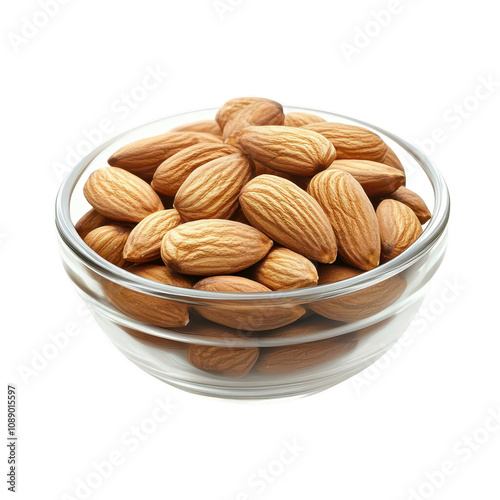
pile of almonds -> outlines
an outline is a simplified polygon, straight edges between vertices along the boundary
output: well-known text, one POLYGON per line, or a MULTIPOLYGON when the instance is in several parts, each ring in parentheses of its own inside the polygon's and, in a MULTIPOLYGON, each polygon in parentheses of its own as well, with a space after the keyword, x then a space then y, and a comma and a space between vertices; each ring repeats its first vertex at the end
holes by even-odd
MULTIPOLYGON (((393 150, 376 133, 358 126, 327 122, 319 116, 307 113, 284 113, 280 103, 262 98, 235 98, 220 107, 215 119, 183 125, 161 135, 133 142, 116 151, 108 160, 109 166, 92 172, 84 187, 84 195, 93 208, 78 221, 76 229, 87 245, 106 260, 137 275, 171 285, 210 291, 244 293, 289 290, 330 283, 356 276, 398 256, 417 240, 431 215, 422 198, 406 187, 405 170, 393 150)), ((238 331, 259 331, 281 329, 313 311, 325 318, 341 321, 354 321, 373 314, 386 307, 401 295, 406 285, 403 279, 397 276, 380 284, 342 298, 325 300, 311 304, 308 311, 302 306, 271 308, 269 314, 261 310, 255 322, 248 308, 189 308, 184 304, 146 296, 115 285, 107 284, 106 295, 115 306, 132 317, 160 327, 181 328, 188 324, 190 315, 202 324, 200 331, 220 327, 219 334, 229 338, 238 331)), ((244 376, 257 361, 259 352, 227 348, 223 363, 217 358, 223 348, 191 345, 188 358, 195 366, 217 373, 244 376)))

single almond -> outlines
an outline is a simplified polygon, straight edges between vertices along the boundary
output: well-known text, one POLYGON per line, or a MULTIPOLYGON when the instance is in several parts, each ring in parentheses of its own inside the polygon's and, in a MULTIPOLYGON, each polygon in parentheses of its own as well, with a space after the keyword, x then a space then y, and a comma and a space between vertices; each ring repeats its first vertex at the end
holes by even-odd
POLYGON ((213 374, 237 378, 242 377, 248 374, 255 364, 259 355, 259 347, 239 348, 190 344, 188 348, 187 355, 188 362, 196 368, 213 374))
POLYGON ((315 266, 309 259, 287 248, 281 247, 274 247, 263 260, 258 263, 249 270, 249 277, 274 291, 295 289, 316 286, 318 282, 318 274, 315 266))
POLYGON ((200 121, 192 122, 175 127, 170 131, 181 132, 187 132, 185 131, 194 132, 199 132, 212 134, 218 136, 222 136, 222 131, 218 123, 214 120, 202 120, 200 121))
POLYGON ((130 233, 130 229, 118 224, 109 224, 111 225, 102 226, 90 231, 84 239, 84 242, 94 251, 106 260, 119 267, 124 267, 126 263, 123 257, 123 250, 130 233))
POLYGON ((387 149, 386 154, 381 162, 392 167, 397 169, 403 172, 404 174, 405 170, 403 165, 394 151, 387 144, 387 149))
POLYGON ((385 196, 386 199, 390 199, 398 201, 406 205, 412 209, 415 213, 421 224, 425 223, 431 218, 431 214, 425 202, 418 194, 404 186, 402 186, 395 191, 385 196))
POLYGON ((281 104, 268 99, 258 98, 237 98, 229 101, 221 107, 216 117, 216 120, 223 131, 223 138, 226 139, 231 137, 239 131, 249 126, 279 125, 283 125, 285 118, 281 104))
MULTIPOLYGON (((188 305, 182 302, 164 299, 152 296, 135 291, 113 282, 106 281, 104 287, 105 294, 112 304, 122 313, 139 321, 164 328, 185 326, 189 322, 188 305)), ((191 284, 188 279, 162 265, 150 264, 142 264, 127 268, 130 273, 155 281, 169 285, 185 288, 191 288, 191 284)))
POLYGON ((327 170, 316 175, 309 184, 307 192, 315 198, 326 214, 334 230, 337 241, 339 254, 345 262, 361 270, 369 270, 374 268, 379 264, 380 254, 380 237, 378 224, 374 209, 369 199, 360 184, 348 173, 338 170, 327 170))
POLYGON ((328 167, 336 157, 335 149, 329 141, 319 134, 302 128, 279 126, 268 126, 264 127, 247 127, 236 134, 232 139, 232 143, 257 162, 277 171, 302 176, 311 176, 328 167))
POLYGON ((180 217, 177 211, 173 209, 169 209, 156 212, 143 219, 131 232, 128 238, 123 251, 123 256, 127 261, 140 263, 147 262, 160 258, 161 243, 164 236, 168 231, 176 227, 180 224, 180 217))
POLYGON ((330 141, 335 147, 338 159, 363 159, 381 162, 385 157, 387 150, 387 146, 383 140, 376 134, 362 127, 340 123, 321 122, 308 124, 301 128, 317 132, 322 135, 330 141))
POLYGON ((337 160, 332 163, 329 168, 343 171, 352 175, 361 185, 368 197, 383 196, 393 192, 401 186, 405 179, 404 173, 396 169, 385 164, 368 160, 337 160))
POLYGON ((129 335, 133 337, 137 340, 146 345, 168 351, 183 351, 187 350, 188 345, 185 343, 172 340, 152 335, 139 330, 134 329, 121 325, 116 324, 116 326, 129 335))
POLYGON ((206 276, 220 274, 232 274, 247 268, 259 261, 268 253, 273 244, 272 240, 256 228, 236 221, 212 219, 187 222, 167 232, 162 242, 161 256, 166 265, 172 269, 185 274, 206 276))
POLYGON ((225 126, 246 108, 256 103, 265 101, 274 102, 264 98, 256 97, 240 97, 231 99, 224 104, 218 111, 215 118, 221 129, 223 130, 225 126))
MULTIPOLYGON (((352 322, 364 319, 372 316, 385 309, 399 298, 406 288, 406 281, 403 276, 397 275, 371 286, 349 294, 344 294, 337 297, 310 303, 309 308, 318 314, 326 318, 343 322, 352 322)), ((360 275, 364 272, 342 264, 333 264, 331 265, 320 265, 318 269, 319 279, 319 285, 331 284, 360 275)))
POLYGON ((398 256, 413 244, 420 236, 422 232, 422 227, 414 211, 408 206, 398 201, 391 199, 386 199, 381 202, 378 207, 376 213, 379 222, 382 253, 382 258, 384 262, 392 259, 398 256))
POLYGON ((111 224, 113 221, 99 213, 95 209, 91 209, 85 214, 81 217, 75 225, 75 229, 81 238, 84 239, 92 230, 102 226, 111 224))
POLYGON ((287 113, 285 116, 285 120, 284 125, 291 127, 300 127, 312 123, 325 122, 326 120, 314 114, 302 112, 295 112, 291 113, 287 113))
POLYGON ((328 363, 332 364, 353 350, 356 346, 356 341, 351 337, 340 336, 334 338, 313 342, 275 347, 261 349, 259 359, 254 368, 254 372, 264 375, 269 375, 293 373, 297 371, 314 368, 328 363))
MULTIPOLYGON (((256 307, 255 303, 236 303, 229 305, 223 305, 213 304, 196 307, 197 312, 207 320, 241 331, 264 331, 282 327, 294 322, 305 314, 305 309, 299 305, 291 306, 274 304, 270 303, 256 307)), ((212 276, 199 281, 194 288, 200 290, 216 292, 238 293, 255 293, 272 292, 269 288, 255 281, 240 276, 212 276)))
POLYGON ((328 219, 323 210, 315 199, 290 181, 278 177, 267 175, 261 175, 249 182, 242 190, 240 196, 240 204, 246 217, 252 225, 260 230, 278 243, 310 259, 325 263, 331 263, 335 261, 337 254, 337 249, 334 232, 328 219))
POLYGON ((124 146, 117 151, 108 159, 108 163, 112 166, 124 169, 146 180, 150 181, 159 165, 164 161, 182 150, 195 144, 204 143, 222 143, 222 139, 214 135, 200 132, 169 132, 164 134, 136 141, 124 146))
POLYGON ((163 205, 159 197, 149 184, 133 174, 123 169, 112 167, 106 167, 95 171, 90 176, 84 186, 83 191, 88 202, 101 214, 114 220, 129 222, 139 222, 150 214, 163 209, 163 205))
POLYGON ((302 189, 306 190, 309 182, 312 176, 307 177, 303 176, 288 174, 287 173, 274 170, 264 165, 254 161, 255 176, 264 175, 264 174, 273 175, 287 179, 291 181, 302 189))
POLYGON ((183 183, 176 195, 174 202, 174 206, 184 221, 203 219, 229 219, 239 207, 238 198, 242 187, 252 178, 254 173, 252 161, 240 153, 235 153, 214 160, 194 170, 183 183))
POLYGON ((185 149, 172 156, 163 162, 154 173, 153 179, 151 184, 155 191, 162 194, 174 197, 181 186, 191 173, 201 166, 218 158, 233 154, 239 151, 235 148, 226 144, 203 144, 196 144, 185 149))

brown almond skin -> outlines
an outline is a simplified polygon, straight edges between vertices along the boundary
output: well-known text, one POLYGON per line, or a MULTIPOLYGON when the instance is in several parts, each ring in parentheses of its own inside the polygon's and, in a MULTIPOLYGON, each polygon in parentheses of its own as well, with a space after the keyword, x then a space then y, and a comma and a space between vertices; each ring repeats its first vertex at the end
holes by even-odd
POLYGON ((223 131, 223 138, 227 139, 231 137, 239 131, 249 126, 283 125, 285 118, 281 104, 268 99, 252 97, 246 98, 235 98, 227 102, 221 107, 216 116, 216 120, 223 131))
POLYGON ((121 148, 112 155, 108 160, 109 165, 124 169, 150 182, 156 170, 163 161, 184 149, 195 144, 204 143, 222 143, 222 139, 214 135, 200 132, 169 132, 164 134, 136 141, 129 144, 121 148))
POLYGON ((335 338, 319 341, 293 345, 274 347, 262 349, 258 361, 254 367, 254 372, 264 375, 286 374, 316 367, 329 362, 331 363, 345 355, 354 349, 356 345, 356 341, 350 336, 340 336, 335 338))
POLYGON ((194 170, 183 183, 176 195, 174 202, 174 206, 180 215, 183 221, 189 221, 201 219, 229 219, 239 207, 238 199, 241 188, 255 175, 252 161, 247 157, 238 152, 238 153, 221 157, 210 162, 194 170))
POLYGON ((335 232, 339 254, 345 262, 361 270, 369 270, 378 266, 380 258, 380 237, 378 223, 373 206, 360 184, 350 174, 337 170, 327 170, 315 176, 308 185, 308 193, 316 199, 326 214, 335 232))
POLYGON ((303 112, 295 112, 291 113, 287 113, 285 116, 285 120, 284 125, 290 127, 301 127, 308 124, 312 123, 327 122, 324 119, 314 114, 307 113, 303 112))
POLYGON ((420 236, 422 232, 422 227, 417 217, 411 208, 404 204, 392 199, 386 199, 381 202, 378 207, 376 213, 379 222, 382 254, 382 260, 386 262, 398 256, 413 244, 420 236))
POLYGON ((207 276, 219 274, 230 274, 238 272, 249 267, 265 257, 274 243, 266 235, 254 227, 235 221, 216 219, 208 219, 189 222, 181 225, 167 232, 162 242, 161 256, 166 265, 178 272, 191 275, 207 276))
MULTIPOLYGON (((189 321, 188 306, 182 303, 150 296, 126 288, 112 282, 105 282, 104 289, 106 296, 116 308, 129 317, 156 326, 167 328, 185 326, 189 321)), ((188 279, 162 265, 150 264, 141 264, 126 269, 136 275, 165 284, 185 288, 191 288, 191 284, 188 279)))
POLYGON ((315 199, 290 181, 270 175, 261 175, 249 182, 242 190, 240 196, 240 204, 246 217, 252 225, 260 230, 278 243, 312 260, 324 263, 331 263, 335 261, 337 254, 337 247, 334 233, 330 223, 323 210, 315 199))
POLYGON ((264 285, 273 291, 297 289, 307 287, 316 286, 318 282, 318 274, 315 266, 309 259, 287 248, 275 246, 264 259, 251 268, 249 271, 248 277, 264 285))
POLYGON ((301 127, 319 133, 332 142, 337 152, 337 159, 361 159, 381 162, 386 155, 387 150, 387 146, 383 140, 376 134, 368 130, 361 127, 339 123, 322 122, 320 123, 312 123, 301 127))
POLYGON ((98 212, 94 209, 91 209, 81 217, 75 225, 75 228, 80 237, 84 239, 92 230, 102 226, 112 224, 113 222, 112 220, 104 216, 98 212))
POLYGON ((148 334, 138 330, 126 327, 121 325, 117 325, 120 329, 136 339, 142 343, 161 349, 169 351, 175 350, 176 351, 187 351, 188 344, 148 334))
POLYGON ((171 132, 199 132, 212 134, 218 136, 222 136, 222 131, 218 123, 214 120, 202 120, 181 125, 172 129, 171 132))
POLYGON ((161 163, 157 170, 155 171, 151 185, 156 192, 169 196, 174 197, 181 186, 193 171, 209 162, 219 158, 239 152, 236 148, 226 144, 207 144, 203 143, 191 146, 182 150, 161 163))
POLYGON ((287 179, 291 181, 302 189, 306 190, 309 182, 312 176, 309 177, 289 174, 282 172, 274 170, 259 163, 254 161, 255 175, 256 176, 267 174, 268 175, 273 175, 287 179))
POLYGON ((381 162, 399 170, 403 172, 404 174, 405 170, 403 165, 394 151, 387 144, 387 149, 386 154, 381 162))
POLYGON ((421 224, 425 224, 431 218, 431 214, 425 202, 418 194, 402 185, 400 188, 386 196, 384 198, 395 200, 406 205, 412 209, 415 213, 421 224))
POLYGON ((172 209, 155 212, 144 219, 131 231, 123 251, 123 256, 127 261, 139 263, 150 262, 160 258, 161 251, 161 243, 166 232, 178 226, 181 222, 180 217, 177 211, 172 209))
POLYGON ((93 250, 106 260, 119 267, 123 267, 127 264, 123 256, 123 249, 130 234, 130 229, 118 224, 114 224, 99 227, 89 232, 83 241, 93 250))
MULTIPOLYGON (((251 303, 230 305, 213 305, 196 307, 197 312, 207 320, 241 331, 262 331, 275 329, 294 322, 305 314, 305 309, 300 306, 287 307, 273 304, 257 307, 251 303)), ((255 281, 239 276, 212 276, 199 281, 194 288, 200 290, 216 292, 241 293, 259 293, 272 292, 269 288, 255 281)))
POLYGON ((264 127, 247 127, 236 134, 232 139, 232 143, 257 162, 276 171, 299 176, 311 176, 328 167, 336 159, 336 151, 332 144, 320 134, 301 128, 278 126, 268 126, 264 127))
POLYGON ((255 347, 251 348, 238 348, 190 344, 188 348, 187 355, 188 362, 196 368, 217 375, 237 378, 242 377, 248 374, 255 364, 259 356, 259 348, 255 347))
MULTIPOLYGON (((313 311, 326 318, 342 322, 353 322, 370 317, 383 310, 396 301, 403 293, 406 288, 406 281, 402 275, 396 275, 386 280, 359 291, 333 298, 310 303, 308 307, 313 311)), ((364 272, 346 265, 337 263, 330 265, 322 265, 318 266, 319 280, 319 285, 330 284, 361 275, 364 272)))
POLYGON ((145 181, 125 170, 113 167, 104 167, 92 173, 85 184, 83 190, 85 197, 95 210, 107 217, 117 221, 132 222, 139 222, 149 215, 164 208, 159 196, 145 181))
POLYGON ((403 185, 405 178, 404 173, 396 169, 385 164, 368 160, 337 160, 332 163, 328 169, 337 169, 351 174, 362 186, 368 197, 379 197, 391 193, 403 185))

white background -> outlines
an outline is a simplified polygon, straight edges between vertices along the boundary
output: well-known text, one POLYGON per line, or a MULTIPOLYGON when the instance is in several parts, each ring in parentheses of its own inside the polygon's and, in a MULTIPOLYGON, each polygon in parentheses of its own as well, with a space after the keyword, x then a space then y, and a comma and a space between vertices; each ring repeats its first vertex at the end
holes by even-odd
POLYGON ((19 456, 18 499, 76 499, 78 480, 86 481, 94 466, 118 451, 124 459, 88 498, 217 499, 255 498, 264 499, 456 499, 499 498, 500 425, 483 430, 489 415, 500 412, 498 298, 498 215, 500 86, 498 10, 494 1, 368 0, 361 1, 221 0, 217 9, 212 0, 148 0, 136 1, 60 0, 44 27, 26 27, 30 21, 45 22, 38 0, 20 0, 2 5, 2 132, 0 196, 2 367, 6 367, 5 382, 17 384, 19 401, 19 456), (448 254, 431 287, 418 323, 411 327, 404 343, 384 364, 319 395, 299 400, 254 404, 231 403, 185 394, 147 375, 126 360, 78 306, 81 302, 59 263, 52 206, 69 149, 80 147, 91 129, 99 142, 146 122, 183 111, 221 105, 226 99, 244 95, 266 96, 284 103, 338 112, 375 123, 425 148, 448 182, 453 199, 448 254), (136 450, 121 437, 153 415, 157 398, 168 398, 177 408, 136 450), (50 334, 77 329, 68 346, 31 377, 19 374, 50 341, 50 334), (125 106, 119 101, 141 83, 150 67, 169 73, 141 102, 125 106), (293 462, 278 466, 285 444, 300 448, 293 462), (255 483, 255 475, 271 467, 270 481, 255 483), (108 132, 99 137, 94 130, 107 118, 108 132), (493 83, 489 91, 480 87, 480 101, 474 95, 485 79, 493 83), (446 461, 454 473, 436 475, 446 461))

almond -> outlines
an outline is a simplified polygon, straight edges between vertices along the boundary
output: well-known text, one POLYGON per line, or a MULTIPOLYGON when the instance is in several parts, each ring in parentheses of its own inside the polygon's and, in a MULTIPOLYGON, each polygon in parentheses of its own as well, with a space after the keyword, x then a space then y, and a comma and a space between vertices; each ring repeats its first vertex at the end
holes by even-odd
POLYGON ((431 218, 431 214, 424 200, 416 193, 402 185, 400 188, 386 196, 384 198, 395 200, 406 205, 412 209, 415 213, 421 224, 425 223, 431 218))
POLYGON ((282 106, 276 102, 268 99, 258 98, 237 98, 229 101, 221 107, 216 117, 216 120, 223 131, 223 138, 226 139, 233 136, 237 132, 249 126, 278 125, 283 125, 285 119, 282 106))
POLYGON ((307 177, 289 174, 282 172, 274 170, 264 165, 254 161, 255 176, 264 175, 264 174, 273 175, 287 179, 291 181, 302 189, 306 190, 309 182, 312 176, 307 177))
POLYGON ((126 260, 132 262, 150 262, 160 257, 161 242, 167 231, 176 227, 180 224, 180 217, 176 210, 170 209, 156 212, 143 219, 132 231, 128 238, 123 251, 123 255, 126 260))
POLYGON ((194 132, 199 132, 212 134, 218 136, 222 136, 222 131, 218 123, 214 120, 203 120, 181 125, 174 128, 170 131, 181 132, 187 132, 185 131, 194 132))
POLYGON ((95 209, 91 209, 79 219, 77 223, 75 224, 75 228, 80 237, 84 239, 92 230, 105 225, 111 224, 113 221, 99 213, 95 209))
POLYGON ((339 253, 343 260, 354 267, 364 270, 369 270, 374 268, 378 265, 380 257, 380 237, 378 224, 374 209, 371 203, 360 184, 350 174, 337 170, 327 170, 316 175, 308 185, 308 193, 316 199, 326 214, 335 232, 339 253))
POLYGON ((255 347, 251 348, 238 348, 190 344, 188 348, 187 355, 188 362, 196 368, 218 375, 233 377, 243 377, 252 369, 258 358, 259 354, 259 348, 255 347))
POLYGON ((219 125, 222 130, 230 121, 234 119, 236 115, 240 113, 246 108, 256 103, 264 101, 275 102, 264 98, 256 97, 240 97, 231 99, 224 104, 218 111, 215 118, 216 121, 219 125))
POLYGON ((241 188, 253 177, 253 165, 250 159, 239 152, 216 159, 194 170, 184 182, 175 197, 174 204, 183 221, 203 219, 226 219, 231 217, 239 207, 238 200, 241 188))
POLYGON ((326 120, 314 114, 307 113, 303 112, 294 112, 292 113, 287 113, 285 116, 285 120, 284 125, 291 127, 300 127, 312 123, 325 122, 326 120))
POLYGON ((381 162, 399 170, 403 172, 404 173, 405 172, 404 167, 395 152, 387 145, 387 151, 385 156, 381 162))
POLYGON ((392 259, 398 256, 413 244, 420 236, 422 232, 422 227, 417 217, 412 209, 406 205, 398 201, 390 199, 386 199, 381 202, 377 209, 376 214, 379 222, 382 254, 382 258, 384 262, 392 259))
POLYGON ((152 183, 152 187, 159 193, 170 196, 175 196, 177 192, 183 183, 192 172, 201 166, 218 158, 239 152, 236 148, 225 144, 197 144, 184 149, 163 162, 154 173, 152 183))
POLYGON ((319 366, 329 362, 332 363, 343 357, 355 348, 356 342, 350 337, 343 339, 344 335, 330 339, 300 344, 275 347, 262 349, 258 361, 255 365, 254 370, 256 373, 268 375, 292 373, 297 371, 311 368, 319 366))
MULTIPOLYGON (((188 308, 185 303, 168 300, 143 294, 129 289, 107 280, 104 286, 106 296, 117 309, 126 315, 139 321, 164 328, 185 326, 189 322, 188 308)), ((172 271, 163 265, 146 264, 129 267, 128 271, 145 278, 169 285, 186 288, 191 288, 190 282, 184 277, 172 271)))
MULTIPOLYGON (((242 331, 261 331, 275 329, 294 322, 306 313, 302 306, 284 306, 271 303, 257 307, 252 303, 236 303, 232 305, 216 305, 200 306, 196 308, 197 312, 207 320, 242 331)), ((271 292, 269 288, 255 281, 240 276, 213 276, 200 281, 195 285, 195 289, 207 291, 235 293, 254 293, 271 292)))
POLYGON ((315 199, 290 181, 278 177, 267 175, 261 175, 249 182, 242 190, 240 196, 240 204, 246 217, 252 225, 260 230, 278 243, 310 259, 325 263, 332 263, 336 260, 337 250, 334 232, 324 212, 315 199))
POLYGON ((164 350, 171 351, 173 350, 178 351, 182 351, 187 350, 188 344, 156 336, 142 332, 142 331, 123 326, 124 325, 115 325, 119 328, 142 343, 148 345, 164 350))
POLYGON ((327 138, 335 147, 338 159, 363 159, 381 162, 385 157, 387 150, 387 146, 383 140, 376 134, 364 128, 348 124, 323 122, 321 123, 313 123, 303 126, 302 128, 316 132, 327 138))
POLYGON ((185 274, 206 276, 218 274, 229 274, 238 272, 249 267, 259 261, 269 252, 273 243, 267 236, 257 229, 239 222, 226 220, 212 219, 194 221, 183 224, 167 232, 162 242, 161 255, 163 260, 171 269, 185 274))
POLYGON ((329 168, 343 171, 352 175, 361 185, 368 197, 377 196, 382 196, 390 193, 401 187, 405 179, 404 173, 396 169, 385 164, 368 160, 338 160, 333 162, 329 168))
POLYGON ((126 263, 123 257, 123 250, 130 233, 130 229, 118 224, 113 224, 111 225, 101 226, 89 232, 85 238, 84 241, 92 250, 106 260, 119 267, 124 267, 126 263))
POLYGON ((258 282, 275 291, 280 290, 288 290, 316 286, 318 281, 318 276, 316 268, 310 260, 303 256, 287 248, 281 247, 274 247, 265 258, 250 269, 249 277, 258 282))
POLYGON ((212 134, 197 132, 169 132, 164 134, 136 141, 126 145, 118 150, 108 159, 108 163, 112 166, 124 169, 146 180, 150 181, 153 177, 154 172, 162 162, 184 149, 195 144, 204 143, 222 143, 222 139, 212 134))
POLYGON ((114 220, 129 222, 139 222, 149 215, 164 208, 159 197, 149 184, 138 177, 123 169, 112 167, 104 167, 92 173, 85 184, 83 190, 85 196, 89 203, 101 214, 114 220))
MULTIPOLYGON (((364 319, 372 316, 383 310, 396 301, 402 294, 406 288, 406 280, 399 274, 386 280, 359 291, 333 298, 319 301, 309 304, 310 309, 326 318, 343 322, 352 322, 364 319)), ((323 285, 333 283, 361 275, 364 272, 342 264, 335 264, 331 265, 320 265, 318 269, 319 277, 319 285, 323 285)))
POLYGON ((265 127, 247 127, 236 134, 232 139, 232 143, 238 147, 255 161, 260 163, 274 170, 290 174, 305 176, 311 176, 329 166, 336 157, 335 149, 330 142, 321 135, 302 128, 279 126, 267 126, 265 127))
POLYGON ((344 325, 340 322, 336 323, 331 320, 313 313, 311 310, 308 310, 304 316, 297 321, 291 324, 278 329, 276 329, 269 333, 269 338, 275 338, 312 337, 316 334, 321 334, 327 331, 331 331, 333 327, 344 325))

